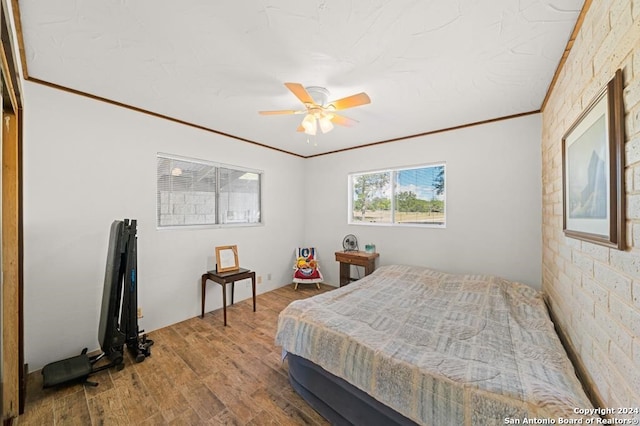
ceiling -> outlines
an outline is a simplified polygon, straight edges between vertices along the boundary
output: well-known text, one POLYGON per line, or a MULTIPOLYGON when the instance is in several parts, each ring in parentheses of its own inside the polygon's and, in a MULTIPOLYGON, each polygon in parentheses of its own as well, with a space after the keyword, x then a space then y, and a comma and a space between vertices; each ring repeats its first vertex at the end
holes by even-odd
POLYGON ((143 0, 80 1, 76 0, 19 0, 19 10, 28 79, 63 87, 233 136, 241 143, 247 140, 304 157, 540 110, 585 0, 300 0, 220 1, 194 0, 171 1, 143 0), (329 133, 310 136, 296 131, 304 115, 258 115, 258 110, 303 109, 301 102, 284 86, 285 81, 327 88, 330 101, 364 91, 370 96, 372 103, 343 111, 344 116, 359 121, 354 127, 337 127, 329 133))

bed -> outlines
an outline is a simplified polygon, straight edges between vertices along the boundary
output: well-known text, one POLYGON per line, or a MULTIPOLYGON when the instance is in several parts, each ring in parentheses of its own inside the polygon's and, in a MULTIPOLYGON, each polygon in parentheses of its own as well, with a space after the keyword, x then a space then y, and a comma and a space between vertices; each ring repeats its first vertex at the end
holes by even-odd
POLYGON ((525 420, 581 419, 575 410, 592 407, 555 332, 541 293, 525 285, 490 276, 449 274, 422 267, 399 265, 382 266, 372 274, 347 286, 292 303, 279 314, 276 342, 287 356, 291 384, 317 411, 334 424, 414 424, 439 425, 517 424, 525 420))

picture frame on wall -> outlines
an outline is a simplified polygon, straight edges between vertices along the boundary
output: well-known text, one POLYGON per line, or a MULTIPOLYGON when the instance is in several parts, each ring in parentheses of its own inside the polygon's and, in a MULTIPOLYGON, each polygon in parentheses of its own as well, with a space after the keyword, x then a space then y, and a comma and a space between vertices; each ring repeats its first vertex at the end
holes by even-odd
POLYGON ((625 223, 624 157, 624 141, 625 137, 624 122, 623 83, 622 70, 617 70, 614 76, 603 89, 599 92, 564 135, 562 140, 563 184, 563 232, 568 237, 623 250, 626 246, 625 223))
POLYGON ((221 246, 215 247, 216 259, 216 271, 220 273, 223 272, 230 272, 239 270, 238 254, 237 245, 229 245, 227 246, 221 246))

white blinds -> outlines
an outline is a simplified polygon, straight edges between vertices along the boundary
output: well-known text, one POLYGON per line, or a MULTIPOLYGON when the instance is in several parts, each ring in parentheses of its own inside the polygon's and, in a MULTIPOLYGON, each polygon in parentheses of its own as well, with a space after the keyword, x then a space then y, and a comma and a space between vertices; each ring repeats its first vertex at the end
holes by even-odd
POLYGON ((172 227, 235 224, 258 224, 261 220, 261 172, 207 161, 162 154, 157 155, 157 227, 172 227))

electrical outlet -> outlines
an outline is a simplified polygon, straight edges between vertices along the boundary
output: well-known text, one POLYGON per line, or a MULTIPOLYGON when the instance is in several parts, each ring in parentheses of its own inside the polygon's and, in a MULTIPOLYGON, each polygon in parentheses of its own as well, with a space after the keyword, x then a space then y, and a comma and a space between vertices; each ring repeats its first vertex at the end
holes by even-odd
POLYGON ((257 276, 256 282, 257 284, 261 284, 262 282, 262 276, 257 276))
POLYGON ((137 318, 143 318, 143 311, 141 307, 138 307, 137 310, 137 318))

